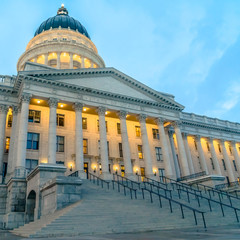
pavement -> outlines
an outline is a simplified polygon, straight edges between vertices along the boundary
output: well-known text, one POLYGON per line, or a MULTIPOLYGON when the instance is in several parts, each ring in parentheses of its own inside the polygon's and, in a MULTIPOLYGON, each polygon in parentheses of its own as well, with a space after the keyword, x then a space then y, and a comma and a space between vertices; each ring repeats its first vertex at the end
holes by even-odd
MULTIPOLYGON (((212 227, 206 230, 202 229, 201 230, 193 228, 189 229, 178 229, 158 231, 144 232, 138 233, 114 234, 97 235, 85 236, 67 237, 47 238, 49 240, 189 240, 198 240, 202 239, 207 240, 231 240, 240 239, 240 225, 230 225, 226 226, 212 227)), ((28 240, 32 239, 37 240, 45 240, 46 238, 25 238, 14 235, 4 230, 0 230, 0 240, 28 240)))

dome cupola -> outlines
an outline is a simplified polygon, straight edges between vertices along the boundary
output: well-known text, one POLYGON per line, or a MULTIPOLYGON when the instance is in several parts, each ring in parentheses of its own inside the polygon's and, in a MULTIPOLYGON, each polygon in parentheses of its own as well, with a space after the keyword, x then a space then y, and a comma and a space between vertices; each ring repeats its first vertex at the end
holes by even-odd
POLYGON ((49 66, 53 68, 62 69, 96 68, 101 68, 105 67, 105 63, 99 55, 96 47, 91 40, 87 31, 81 23, 68 15, 68 11, 63 5, 58 10, 56 16, 49 18, 40 25, 36 31, 33 39, 31 39, 26 48, 26 50, 19 59, 17 65, 17 70, 22 72, 25 68, 25 63, 28 61, 49 66))
POLYGON ((77 20, 69 16, 68 13, 67 9, 65 8, 63 4, 62 4, 61 8, 58 9, 57 14, 56 16, 52 17, 51 17, 46 20, 40 25, 36 31, 34 36, 35 36, 43 32, 51 29, 55 29, 59 28, 64 29, 70 29, 78 32, 90 39, 90 37, 87 31, 83 25, 77 20))

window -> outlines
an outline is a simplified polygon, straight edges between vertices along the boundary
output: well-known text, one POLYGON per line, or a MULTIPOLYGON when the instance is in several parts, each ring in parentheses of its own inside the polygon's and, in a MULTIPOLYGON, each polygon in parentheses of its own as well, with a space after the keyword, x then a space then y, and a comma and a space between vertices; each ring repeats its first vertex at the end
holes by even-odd
POLYGON ((38 167, 38 160, 34 159, 26 159, 26 170, 29 172, 33 170, 37 165, 38 167))
POLYGON ((236 172, 237 170, 237 168, 235 160, 233 160, 233 165, 236 172))
POLYGON ((155 147, 156 159, 158 161, 163 161, 162 151, 161 147, 155 147))
POLYGON ((119 156, 122 157, 123 157, 123 154, 122 143, 119 143, 119 156))
POLYGON ((27 149, 29 149, 38 150, 39 148, 39 135, 41 134, 28 132, 27 137, 27 149))
POLYGON ((57 126, 59 126, 63 127, 64 125, 64 121, 65 115, 61 114, 57 114, 56 121, 57 126))
POLYGON ((36 123, 40 123, 41 113, 40 111, 30 110, 29 109, 28 122, 36 123))
MULTIPOLYGON (((106 122, 105 120, 106 128, 106 132, 108 132, 107 120, 106 122)), ((97 120, 97 126, 99 132, 99 120, 97 120)))
POLYGON ((199 156, 198 157, 198 161, 200 170, 202 170, 202 168, 199 156))
POLYGON ((197 148, 197 144, 195 140, 194 141, 195 150, 199 149, 197 148))
POLYGON ((159 139, 159 130, 157 129, 152 129, 153 139, 159 139))
POLYGON ((87 118, 82 118, 82 129, 87 129, 87 118))
POLYGON ((64 136, 56 136, 57 140, 56 138, 56 152, 64 152, 64 136))
POLYGON ((219 143, 218 142, 218 147, 219 153, 223 152, 221 151, 221 147, 219 143))
POLYGON ((215 169, 214 162, 213 164, 213 160, 214 159, 210 158, 211 165, 213 170, 215 169))
POLYGON ((7 125, 8 127, 12 127, 12 125, 13 115, 11 114, 8 115, 8 120, 7 125))
POLYGON ((210 151, 210 147, 208 142, 206 142, 206 144, 208 152, 210 151))
POLYGON ((10 143, 10 137, 6 137, 5 151, 5 153, 9 153, 10 143))
MULTIPOLYGON (((101 154, 101 149, 100 140, 98 140, 98 145, 99 153, 99 157, 101 154)), ((108 157, 109 155, 109 141, 107 141, 107 145, 108 157)))
POLYGON ((138 145, 138 155, 139 159, 143 159, 142 145, 138 145))
POLYGON ((232 156, 232 149, 230 145, 229 146, 229 151, 232 156))
POLYGON ((135 126, 136 136, 136 137, 140 137, 141 135, 141 131, 140 126, 135 126))
POLYGON ((120 134, 121 134, 121 128, 120 123, 117 123, 117 133, 120 134))
POLYGON ((83 139, 83 152, 84 154, 88 154, 88 140, 87 139, 83 139))
POLYGON ((222 161, 223 169, 226 170, 226 167, 224 159, 222 159, 222 161))

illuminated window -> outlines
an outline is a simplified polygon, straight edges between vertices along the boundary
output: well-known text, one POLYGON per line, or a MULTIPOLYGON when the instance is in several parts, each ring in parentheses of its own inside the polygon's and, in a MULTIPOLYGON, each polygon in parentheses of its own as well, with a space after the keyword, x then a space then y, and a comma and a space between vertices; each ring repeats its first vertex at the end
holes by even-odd
POLYGON ((53 52, 51 53, 49 53, 48 58, 48 65, 52 67, 57 67, 57 53, 53 52))
POLYGON ((9 153, 10 143, 10 137, 6 137, 5 151, 5 153, 9 153))
POLYGON ((227 170, 226 167, 224 159, 222 159, 222 163, 224 171, 225 170, 227 170))
POLYGON ((123 157, 123 154, 122 143, 119 143, 119 156, 122 157, 123 157))
POLYGON ((37 57, 37 63, 41 64, 45 64, 45 56, 43 55, 41 55, 37 57))
POLYGON ((84 64, 85 68, 91 68, 91 62, 88 58, 84 58, 84 64))
POLYGON ((161 147, 155 147, 156 159, 158 161, 163 161, 163 158, 162 151, 161 147))
POLYGON ((38 166, 38 160, 34 159, 26 159, 26 169, 29 173, 30 172, 38 166))
POLYGON ((8 115, 8 117, 7 126, 10 127, 12 127, 13 116, 10 112, 8 115))
POLYGON ((56 152, 64 152, 64 136, 56 136, 56 152))
POLYGON ((57 114, 56 121, 57 126, 61 126, 64 127, 64 125, 65 115, 61 114, 57 114))
POLYGON ((141 131, 140 126, 135 126, 136 137, 140 137, 141 135, 141 131))
POLYGON ((138 155, 139 159, 143 159, 143 156, 142 145, 138 145, 138 155))
POLYGON ((82 118, 82 129, 87 129, 87 118, 82 118))
POLYGON ((28 121, 29 122, 36 123, 40 123, 41 113, 40 111, 33 110, 29 110, 28 121))
POLYGON ((70 65, 70 57, 69 53, 64 52, 60 54, 60 61, 61 69, 69 69, 70 65))
POLYGON ((117 123, 117 133, 120 134, 121 134, 121 127, 120 123, 117 123))
POLYGON ((125 169, 124 165, 121 165, 121 176, 124 177, 125 173, 125 169))
POLYGON ((157 129, 152 129, 153 139, 159 139, 159 130, 157 129))
POLYGON ((210 151, 210 147, 208 142, 206 142, 207 150, 210 151))
POLYGON ((39 148, 39 138, 40 134, 38 133, 36 133, 28 132, 27 137, 27 149, 29 149, 38 150, 39 148))
POLYGON ((221 151, 221 147, 219 143, 218 142, 218 147, 219 153, 223 152, 221 151))
POLYGON ((98 68, 98 65, 97 64, 93 64, 93 68, 98 68))
MULTIPOLYGON (((108 128, 107 121, 105 121, 106 128, 106 132, 108 132, 108 128)), ((97 120, 97 126, 99 132, 99 120, 97 120)))
POLYGON ((83 152, 84 154, 88 154, 88 140, 87 139, 83 139, 83 152))

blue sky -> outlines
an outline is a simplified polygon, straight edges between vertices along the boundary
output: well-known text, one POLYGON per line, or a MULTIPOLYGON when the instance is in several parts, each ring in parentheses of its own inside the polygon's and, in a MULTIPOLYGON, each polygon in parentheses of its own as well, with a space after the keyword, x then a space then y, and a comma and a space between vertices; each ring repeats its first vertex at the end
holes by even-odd
POLYGON ((178 102, 185 106, 185 111, 236 122, 240 122, 240 1, 234 0, 203 0, 199 1, 185 0, 123 0, 119 1, 113 0, 35 0, 1 0, 0 29, 1 33, 0 44, 0 75, 16 75, 16 63, 38 26, 49 17, 54 16, 62 3, 64 3, 71 16, 79 20, 86 28, 97 48, 107 67, 114 67, 119 70, 156 90, 173 94, 178 102))

